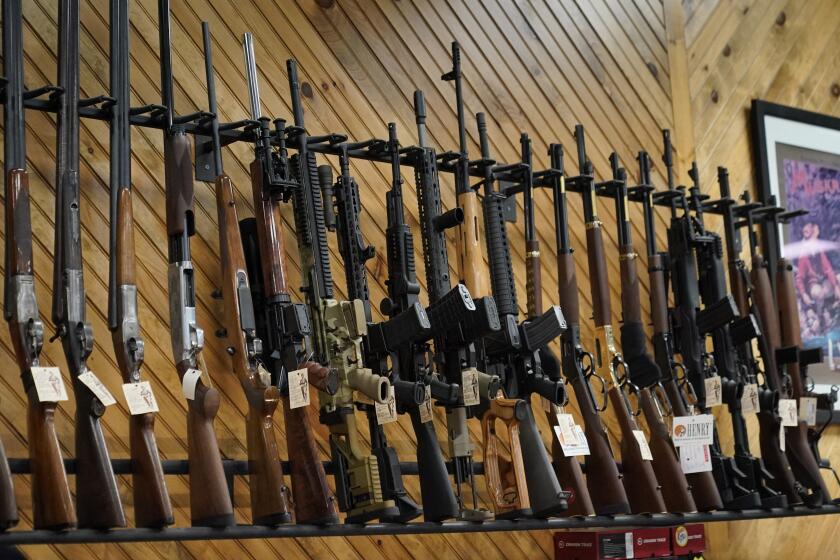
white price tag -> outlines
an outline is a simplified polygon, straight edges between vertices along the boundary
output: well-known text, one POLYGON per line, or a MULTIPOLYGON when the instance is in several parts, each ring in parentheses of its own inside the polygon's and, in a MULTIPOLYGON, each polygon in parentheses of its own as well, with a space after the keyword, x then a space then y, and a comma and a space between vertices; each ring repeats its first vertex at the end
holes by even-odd
POLYGON ((143 381, 136 383, 123 384, 123 390, 131 416, 155 412, 159 410, 149 381, 143 381))
POLYGON ((744 390, 741 401, 742 414, 756 413, 760 412, 760 407, 758 399, 758 386, 754 383, 749 383, 744 386, 744 390))
POLYGON ((575 427, 575 431, 577 435, 578 443, 579 455, 586 456, 590 455, 590 451, 585 433, 582 427, 576 424, 575 427))
POLYGON ((633 434, 639 446, 641 454, 643 460, 649 461, 653 460, 652 454, 645 436, 644 431, 636 429, 638 430, 633 430, 633 434))
POLYGON ((799 416, 799 420, 806 423, 807 426, 816 426, 817 404, 817 397, 800 397, 799 416))
POLYGON ((308 371, 306 367, 288 372, 288 384, 290 407, 292 409, 309 406, 310 404, 310 387, 308 379, 308 371))
POLYGON ((389 392, 388 397, 385 403, 374 402, 377 422, 380 426, 381 425, 397 421, 397 416, 396 405, 393 386, 389 384, 389 392))
POLYGON ((703 472, 707 472, 712 470, 712 464, 708 445, 687 445, 679 448, 680 464, 682 469, 685 474, 689 474, 703 472))
POLYGON ((704 381, 706 398, 705 403, 706 407, 714 407, 722 404, 722 389, 720 376, 716 375, 715 376, 706 378, 704 381))
POLYGON ((185 398, 189 400, 194 400, 195 396, 195 390, 202 373, 200 369, 194 368, 189 368, 184 374, 182 381, 182 391, 185 398))
POLYGON ((563 451, 564 455, 568 457, 584 455, 589 455, 588 443, 582 429, 575 424, 573 416, 569 414, 559 413, 556 416, 558 420, 558 425, 554 426, 554 430, 563 451))
POLYGON ((79 380, 93 392, 93 393, 101 402, 105 407, 115 404, 116 400, 107 388, 92 371, 88 370, 78 376, 79 380))
POLYGON ((421 423, 426 423, 432 421, 433 417, 433 407, 431 395, 431 386, 427 385, 425 387, 425 397, 423 402, 419 406, 419 412, 421 423))
POLYGON ((713 443, 714 423, 714 417, 710 414, 702 414, 693 416, 680 416, 674 417, 672 424, 672 437, 675 447, 679 447, 687 445, 710 445, 713 443))
POLYGON ((31 367, 31 371, 39 402, 56 402, 69 400, 63 381, 59 367, 37 367, 31 367))
POLYGON ((779 439, 780 445, 780 450, 783 452, 787 451, 786 450, 785 431, 785 427, 784 425, 780 425, 779 439))
POLYGON ((476 368, 469 368, 462 371, 462 391, 464 403, 465 406, 477 406, 480 402, 478 372, 476 368))
POLYGON ((798 425, 798 418, 797 403, 795 399, 779 399, 779 413, 781 418, 782 426, 793 427, 798 425))

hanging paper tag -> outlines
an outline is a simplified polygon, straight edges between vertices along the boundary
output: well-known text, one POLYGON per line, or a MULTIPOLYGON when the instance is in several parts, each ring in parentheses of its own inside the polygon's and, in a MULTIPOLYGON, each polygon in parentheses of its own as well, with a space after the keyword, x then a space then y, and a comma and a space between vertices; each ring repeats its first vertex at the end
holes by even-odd
POLYGON ((813 397, 800 397, 799 414, 799 420, 806 423, 809 426, 816 426, 817 404, 817 398, 813 397))
POLYGON ((465 406, 477 406, 480 402, 478 371, 474 368, 469 368, 462 371, 462 391, 464 403, 465 406))
POLYGON ((261 384, 264 387, 269 387, 272 385, 271 374, 262 364, 258 364, 257 369, 261 384))
POLYGON ((381 425, 394 422, 397 420, 397 413, 393 386, 389 384, 389 394, 385 403, 375 402, 375 408, 377 423, 381 425))
POLYGON ((576 424, 575 427, 575 431, 577 435, 579 452, 576 454, 586 456, 590 455, 590 451, 585 433, 582 427, 576 424))
POLYGON ((779 435, 780 449, 782 452, 786 452, 785 431, 785 427, 784 425, 780 425, 779 431, 779 435))
POLYGON ((722 404, 722 389, 720 376, 716 375, 704 379, 705 391, 706 398, 705 403, 706 407, 714 407, 722 404))
POLYGON ((641 430, 633 430, 633 434, 639 446, 641 454, 643 460, 649 461, 653 460, 652 454, 645 436, 644 432, 641 430))
POLYGON ((123 390, 131 416, 155 412, 159 410, 149 381, 143 381, 136 383, 123 384, 123 390))
POLYGON ((710 414, 703 414, 692 416, 682 416, 674 417, 672 425, 672 437, 675 447, 687 445, 710 445, 713 443, 714 423, 714 417, 710 414))
POLYGON ((679 448, 680 464, 682 469, 685 474, 689 474, 703 472, 707 472, 712 470, 712 464, 708 445, 686 445, 679 448))
POLYGON ((308 371, 305 367, 301 369, 295 370, 288 372, 288 384, 290 407, 292 409, 309 406, 310 404, 310 386, 308 380, 308 371))
POLYGON ((782 426, 794 427, 798 425, 798 418, 797 403, 795 399, 779 399, 779 413, 781 418, 782 426))
POLYGON ((589 450, 588 443, 583 432, 575 423, 573 416, 571 414, 559 413, 556 416, 558 420, 558 425, 554 426, 554 430, 565 456, 570 457, 574 456, 589 455, 589 450))
POLYGON ((116 400, 107 388, 92 371, 88 370, 78 376, 79 380, 93 392, 93 393, 105 407, 115 404, 116 400))
POLYGON ((202 373, 200 369, 194 368, 189 368, 184 374, 182 381, 182 391, 185 398, 189 400, 194 400, 196 387, 202 373))
POLYGON ((431 386, 427 385, 425 387, 425 397, 423 403, 420 404, 419 408, 419 412, 421 423, 426 423, 432 421, 433 417, 433 407, 431 395, 431 386))
POLYGON ((39 402, 56 402, 69 400, 59 368, 57 367, 43 367, 38 366, 30 368, 38 397, 39 402))
POLYGON ((760 407, 758 399, 758 386, 754 383, 749 383, 744 386, 744 390, 741 401, 742 414, 756 413, 760 412, 760 407))

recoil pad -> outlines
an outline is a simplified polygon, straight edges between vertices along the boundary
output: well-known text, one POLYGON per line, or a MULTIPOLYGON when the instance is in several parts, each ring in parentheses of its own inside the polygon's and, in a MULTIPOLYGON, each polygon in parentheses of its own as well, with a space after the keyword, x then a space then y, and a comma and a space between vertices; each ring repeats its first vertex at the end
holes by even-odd
POLYGON ((470 315, 476 311, 476 306, 468 290, 464 284, 459 283, 437 301, 430 305, 426 310, 432 331, 436 333, 442 333, 448 331, 455 325, 465 322, 470 315))
POLYGON ((375 374, 369 368, 351 368, 347 373, 347 381, 352 389, 360 391, 369 398, 381 404, 386 403, 389 395, 389 380, 385 377, 375 374))
POLYGON ((701 333, 707 334, 730 323, 739 317, 739 312, 735 301, 731 294, 726 294, 728 295, 712 305, 708 305, 702 310, 697 312, 696 317, 696 326, 701 333))
POLYGON ((648 387, 659 382, 661 378, 660 368, 646 350, 646 336, 642 322, 625 322, 621 327, 621 344, 629 375, 634 384, 641 387, 648 387))
POLYGON ((562 405, 566 399, 566 392, 564 383, 560 380, 551 379, 547 376, 543 374, 532 374, 527 377, 525 387, 527 393, 534 393, 538 394, 552 403, 562 405))
POLYGON ((524 322, 521 327, 521 333, 522 347, 532 351, 536 351, 545 346, 563 334, 567 328, 566 322, 561 310, 560 306, 554 305, 549 308, 544 314, 535 319, 524 322))
POLYGON ((425 385, 421 382, 415 382, 399 379, 391 383, 394 389, 395 400, 403 406, 419 406, 425 399, 425 385))

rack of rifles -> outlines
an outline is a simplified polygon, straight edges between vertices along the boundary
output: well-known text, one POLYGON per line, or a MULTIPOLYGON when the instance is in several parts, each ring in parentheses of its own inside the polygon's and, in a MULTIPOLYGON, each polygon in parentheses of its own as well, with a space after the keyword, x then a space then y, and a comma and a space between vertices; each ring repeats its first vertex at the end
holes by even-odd
MULTIPOLYGON (((125 514, 100 423, 110 397, 85 364, 93 348, 93 330, 87 320, 80 238, 79 117, 110 120, 111 169, 109 325, 126 392, 142 394, 143 343, 138 318, 133 235, 130 126, 162 128, 164 141, 169 304, 173 360, 187 397, 191 524, 223 528, 235 523, 229 481, 212 426, 220 401, 202 361, 203 331, 197 324, 192 255, 194 180, 214 182, 218 208, 223 338, 248 404, 246 422, 251 513, 254 525, 339 523, 388 522, 509 519, 821 506, 832 501, 820 471, 831 467, 818 454, 819 429, 802 420, 782 421, 790 402, 813 397, 805 369, 820 353, 801 348, 791 265, 783 259, 770 271, 757 241, 757 225, 777 225, 796 215, 773 205, 732 199, 726 169, 719 168, 720 199, 701 194, 696 165, 688 188, 676 186, 668 131, 663 131, 667 190, 652 185, 649 154, 638 153, 638 184, 633 184, 614 153, 607 179, 597 182, 581 125, 575 128, 578 175, 567 174, 562 144, 549 145, 550 170, 533 169, 531 139, 521 136, 521 161, 504 165, 491 159, 485 116, 476 114, 481 151, 478 160, 468 155, 459 46, 452 44, 453 69, 441 78, 455 83, 460 149, 440 154, 427 144, 423 93, 413 97, 419 146, 402 147, 392 122, 386 138, 353 143, 341 134, 308 135, 295 60, 287 63, 294 122, 262 114, 252 37, 243 37, 252 118, 236 123, 218 122, 209 28, 203 24, 208 111, 176 115, 170 51, 168 0, 159 0, 162 104, 130 108, 128 0, 110 1, 110 94, 79 100, 79 0, 60 0, 58 84, 35 89, 24 88, 21 0, 3 0, 5 175, 5 311, 28 403, 29 464, 35 529, 125 527, 125 514), (24 107, 57 113, 56 208, 52 321, 65 353, 75 399, 75 503, 71 496, 54 422, 57 396, 49 396, 50 383, 62 375, 39 361, 45 334, 36 300, 24 125, 24 107), (349 169, 353 157, 391 164, 392 179, 387 190, 387 298, 379 304, 386 321, 374 321, 365 263, 375 253, 360 236, 360 190, 349 169), (549 189, 554 205, 559 293, 555 305, 543 306, 534 194, 535 188, 549 189), (584 348, 567 205, 583 204, 589 285, 594 311, 594 345, 584 348), (223 168, 222 147, 235 140, 253 143, 253 218, 238 217, 232 181, 223 168), (619 354, 611 319, 608 269, 598 202, 615 202, 618 228, 622 323, 619 354), (406 413, 416 436, 421 504, 405 491, 401 464, 382 427, 406 413), (507 231, 519 194, 523 199, 528 313, 521 319, 507 231), (643 205, 653 335, 649 345, 640 300, 638 257, 631 235, 629 203, 643 205), (416 243, 405 217, 402 171, 407 166, 414 171, 428 296, 424 304, 414 261, 416 243), (293 206, 304 301, 295 301, 288 287, 281 207, 293 206), (735 455, 725 455, 708 415, 715 398, 731 413, 735 455), (317 392, 320 420, 329 430, 330 459, 324 467, 307 410, 309 385, 317 392), (335 232, 343 261, 347 300, 336 298, 328 247, 329 232, 335 232), (674 420, 709 431, 700 447, 674 447, 674 420), (443 211, 440 172, 454 173, 458 207, 443 211), (670 210, 667 252, 657 249, 655 206, 670 210), (760 457, 750 450, 743 407, 759 415, 760 457), (479 507, 474 446, 481 445, 488 509, 479 507), (280 461, 274 424, 279 405, 284 416, 289 462, 280 461), (445 455, 435 434, 433 406, 445 409, 448 450, 445 455), (620 462, 604 428, 607 413, 618 421, 620 462), (451 278, 446 234, 455 229, 458 278, 451 278), (725 239, 703 226, 706 213, 723 215, 725 239), (570 398, 576 399, 583 425, 570 424, 562 409, 570 398), (542 438, 534 414, 544 412, 558 437, 542 438), (370 432, 369 448, 358 434, 358 412, 364 413, 370 432), (751 262, 741 260, 741 230, 747 230, 751 262), (469 421, 481 422, 482 442, 472 440, 469 421), (337 157, 339 174, 334 180, 326 156, 337 157), (559 340, 559 356, 548 346, 559 340)), ((136 525, 159 528, 174 522, 154 433, 155 411, 142 407, 130 417, 129 435, 136 525)), ((5 454, 0 459, 0 522, 5 529, 18 522, 11 473, 5 454)), ((835 395, 819 395, 818 406, 831 411, 835 395)))

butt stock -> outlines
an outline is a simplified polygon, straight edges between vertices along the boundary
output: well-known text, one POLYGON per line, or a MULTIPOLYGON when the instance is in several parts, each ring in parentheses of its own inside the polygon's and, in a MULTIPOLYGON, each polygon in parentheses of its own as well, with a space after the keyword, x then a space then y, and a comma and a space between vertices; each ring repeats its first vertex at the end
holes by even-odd
POLYGON ((518 399, 497 398, 492 400, 481 420, 484 448, 485 479, 489 496, 497 519, 513 519, 532 516, 529 498, 529 491, 523 466, 523 454, 520 444, 520 422, 524 419, 526 403, 518 399), (497 433, 497 421, 504 425, 509 439, 509 460, 501 456, 504 444, 497 433))

